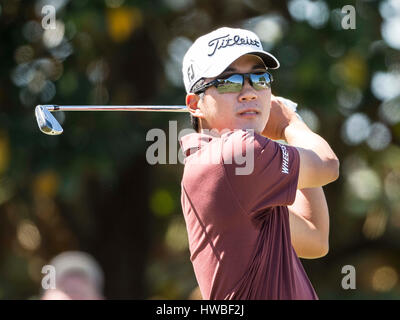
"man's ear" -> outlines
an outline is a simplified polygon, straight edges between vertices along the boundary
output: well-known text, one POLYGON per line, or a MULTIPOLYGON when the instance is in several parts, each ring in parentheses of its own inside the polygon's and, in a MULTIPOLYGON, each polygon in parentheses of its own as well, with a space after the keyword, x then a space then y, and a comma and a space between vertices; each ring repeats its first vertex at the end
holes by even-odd
POLYGON ((188 109, 192 116, 200 118, 204 118, 204 115, 198 105, 200 99, 199 95, 192 93, 188 93, 186 96, 186 105, 188 109))

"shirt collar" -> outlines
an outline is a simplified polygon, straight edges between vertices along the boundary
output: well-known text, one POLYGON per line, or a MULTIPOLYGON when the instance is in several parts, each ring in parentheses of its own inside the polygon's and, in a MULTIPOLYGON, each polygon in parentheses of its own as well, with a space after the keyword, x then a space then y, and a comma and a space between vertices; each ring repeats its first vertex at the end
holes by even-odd
POLYGON ((184 136, 180 139, 180 143, 183 154, 187 157, 201 149, 202 146, 209 143, 214 137, 211 136, 203 133, 191 133, 189 134, 184 136))

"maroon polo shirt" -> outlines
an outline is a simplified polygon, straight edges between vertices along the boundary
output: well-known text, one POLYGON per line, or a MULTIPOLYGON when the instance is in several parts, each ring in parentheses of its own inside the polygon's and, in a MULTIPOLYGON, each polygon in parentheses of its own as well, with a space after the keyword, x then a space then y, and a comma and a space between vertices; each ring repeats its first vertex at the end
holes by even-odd
POLYGON ((217 137, 204 134, 194 133, 184 136, 180 142, 185 158, 185 165, 181 186, 182 190, 181 202, 189 239, 190 257, 203 299, 318 299, 300 261, 291 244, 288 206, 294 202, 296 193, 300 160, 297 148, 280 144, 260 135, 241 130, 234 130, 217 137), (248 165, 252 170, 239 175, 237 169, 248 165), (237 159, 244 159, 249 159, 246 163, 237 159))

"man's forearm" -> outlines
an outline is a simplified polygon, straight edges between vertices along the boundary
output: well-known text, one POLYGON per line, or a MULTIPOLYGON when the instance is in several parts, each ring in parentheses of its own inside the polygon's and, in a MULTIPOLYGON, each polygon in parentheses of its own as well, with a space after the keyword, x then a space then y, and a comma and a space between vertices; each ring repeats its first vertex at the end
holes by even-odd
POLYGON ((306 258, 316 258, 326 255, 329 249, 329 212, 325 196, 322 187, 312 188, 297 190, 296 198, 293 204, 288 207, 290 213, 289 218, 292 244, 299 257, 306 258))

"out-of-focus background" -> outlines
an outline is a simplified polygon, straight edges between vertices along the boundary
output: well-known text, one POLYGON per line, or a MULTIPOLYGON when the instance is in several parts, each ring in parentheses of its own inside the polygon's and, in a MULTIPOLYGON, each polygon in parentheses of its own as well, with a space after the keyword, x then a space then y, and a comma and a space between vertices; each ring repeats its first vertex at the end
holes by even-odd
POLYGON ((180 205, 180 185, 183 164, 148 164, 145 152, 153 142, 146 141, 147 131, 159 127, 169 133, 169 120, 178 120, 178 131, 190 127, 188 116, 184 114, 121 112, 56 113, 56 117, 65 129, 61 136, 47 136, 39 131, 34 116, 34 107, 38 104, 92 104, 125 105, 152 104, 184 104, 185 95, 181 73, 181 63, 184 53, 197 37, 220 26, 242 27, 253 30, 261 38, 264 48, 277 56, 281 63, 281 69, 274 71, 273 93, 299 102, 299 112, 308 125, 329 142, 341 160, 341 177, 325 189, 331 216, 330 253, 322 259, 302 261, 320 299, 400 299, 400 0, 325 1, 295 0, 288 1, 240 0, 78 0, 5 0, 0 2, 0 299, 39 299, 43 277, 42 268, 55 256, 63 251, 78 250, 90 253, 104 270, 104 296, 108 299, 189 299, 198 297, 196 282, 190 261, 186 231, 180 205), (342 289, 342 268, 347 265, 354 266, 356 273, 356 289, 342 289), (355 8, 355 29, 343 29, 350 17, 341 11, 346 4, 355 8), (55 30, 45 27, 46 4, 55 8, 55 30))

